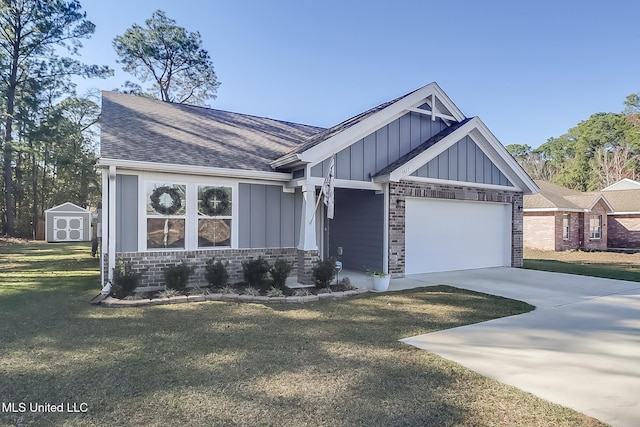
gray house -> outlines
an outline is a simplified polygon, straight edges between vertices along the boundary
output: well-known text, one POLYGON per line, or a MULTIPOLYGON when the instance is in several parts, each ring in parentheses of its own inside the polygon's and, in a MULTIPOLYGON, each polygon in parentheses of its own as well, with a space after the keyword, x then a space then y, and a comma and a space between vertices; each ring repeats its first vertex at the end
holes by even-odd
POLYGON ((144 272, 143 285, 160 285, 163 267, 185 260, 196 267, 195 280, 202 280, 204 261, 212 257, 230 261, 231 280, 241 279, 241 261, 252 257, 285 258, 293 262, 299 282, 310 283, 312 266, 319 259, 336 255, 340 246, 345 270, 381 269, 397 277, 417 273, 496 266, 522 266, 522 195, 536 193, 536 186, 479 118, 466 118, 436 83, 432 83, 413 92, 373 108, 328 129, 212 109, 168 103, 111 92, 103 92, 100 165, 103 172, 103 281, 110 280, 117 259, 131 260, 135 268, 144 272), (325 205, 317 200, 333 157, 335 161, 335 216, 328 220, 325 205))

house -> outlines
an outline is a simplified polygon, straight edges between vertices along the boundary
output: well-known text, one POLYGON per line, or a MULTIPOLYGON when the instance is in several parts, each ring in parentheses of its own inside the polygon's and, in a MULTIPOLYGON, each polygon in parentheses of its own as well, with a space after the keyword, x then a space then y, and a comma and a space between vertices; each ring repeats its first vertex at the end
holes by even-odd
POLYGON ((144 272, 143 287, 161 284, 163 267, 185 260, 196 267, 194 280, 202 282, 204 262, 211 257, 228 262, 232 281, 242 279, 241 260, 262 256, 272 260, 279 257, 292 261, 299 283, 311 283, 312 268, 317 260, 340 254, 345 270, 382 270, 396 277, 417 273, 485 267, 522 265, 522 196, 538 191, 535 184, 478 117, 467 118, 435 82, 373 108, 328 129, 219 110, 170 103, 112 92, 102 92, 101 165, 103 176, 103 281, 110 280, 117 259, 130 260, 135 269, 144 272), (326 207, 318 198, 333 159, 334 167, 335 215, 328 219, 326 207))
POLYGON ((608 248, 625 248, 640 249, 640 182, 625 178, 600 191, 607 198, 614 210, 608 213, 608 248))
POLYGON ((91 220, 91 212, 88 210, 69 202, 51 208, 45 211, 45 234, 47 242, 89 241, 92 239, 91 220))
POLYGON ((606 197, 599 193, 584 193, 543 181, 535 181, 539 189, 539 193, 524 196, 524 216, 523 220, 524 234, 524 246, 544 250, 567 250, 571 249, 602 250, 607 250, 608 226, 610 226, 607 215, 613 212, 613 208, 606 197))

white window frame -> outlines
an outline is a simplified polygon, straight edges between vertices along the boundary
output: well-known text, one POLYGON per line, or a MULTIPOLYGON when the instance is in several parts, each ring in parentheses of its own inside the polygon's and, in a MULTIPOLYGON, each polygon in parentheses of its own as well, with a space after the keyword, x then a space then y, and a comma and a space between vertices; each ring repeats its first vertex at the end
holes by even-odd
POLYGON ((593 240, 598 240, 602 238, 602 215, 590 215, 589 229, 590 239, 593 240), (596 226, 593 225, 594 221, 597 221, 596 226))
POLYGON ((138 247, 140 251, 149 252, 173 252, 202 250, 207 251, 238 249, 238 240, 239 211, 238 207, 239 195, 239 184, 238 180, 231 178, 176 175, 157 172, 143 172, 138 174, 138 194, 139 212, 145 213, 138 216, 138 247), (179 185, 186 185, 185 239, 185 248, 147 248, 147 241, 146 187, 148 183, 163 183, 179 185), (231 218, 231 246, 198 247, 198 196, 197 192, 199 186, 222 187, 231 187, 232 213, 231 218))
POLYGON ((196 221, 195 225, 196 229, 195 231, 196 237, 195 243, 198 250, 221 249, 230 249, 232 246, 234 221, 233 212, 234 207, 237 202, 234 196, 233 186, 227 185, 215 185, 198 183, 196 186, 196 204, 195 208, 196 212, 196 221), (231 209, 232 213, 231 215, 209 216, 200 214, 198 205, 199 199, 199 190, 204 187, 228 188, 231 193, 231 209), (202 219, 212 219, 229 220, 231 223, 232 237, 231 235, 229 246, 199 246, 199 221, 202 219))
POLYGON ((143 193, 144 205, 142 212, 144 212, 144 225, 145 231, 144 236, 145 246, 144 246, 147 251, 183 251, 187 249, 187 235, 188 223, 187 219, 188 207, 188 186, 184 183, 175 182, 171 180, 151 180, 145 182, 143 193), (184 186, 185 190, 184 209, 184 214, 169 215, 165 215, 154 213, 149 213, 147 210, 147 205, 148 189, 154 185, 179 186, 184 186), (184 220, 184 247, 176 248, 178 247, 166 248, 162 247, 156 248, 152 248, 148 247, 148 219, 163 219, 184 220))

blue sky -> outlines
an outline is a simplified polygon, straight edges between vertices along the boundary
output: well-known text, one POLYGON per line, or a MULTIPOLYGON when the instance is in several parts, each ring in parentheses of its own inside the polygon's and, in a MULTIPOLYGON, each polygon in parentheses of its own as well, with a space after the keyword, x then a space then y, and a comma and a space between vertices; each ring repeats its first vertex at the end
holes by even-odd
POLYGON ((516 143, 538 146, 549 138, 560 135, 595 112, 621 112, 626 95, 640 91, 640 1, 623 0, 599 1, 588 0, 518 1, 413 0, 391 1, 369 0, 278 1, 242 0, 80 0, 89 18, 97 27, 94 36, 85 42, 81 53, 83 62, 110 65, 117 73, 110 79, 81 82, 79 93, 90 87, 111 90, 134 78, 121 70, 111 42, 134 23, 142 24, 158 8, 190 31, 199 31, 222 84, 211 107, 319 126, 329 127, 372 107, 436 80, 466 116, 480 116, 504 145, 516 143))

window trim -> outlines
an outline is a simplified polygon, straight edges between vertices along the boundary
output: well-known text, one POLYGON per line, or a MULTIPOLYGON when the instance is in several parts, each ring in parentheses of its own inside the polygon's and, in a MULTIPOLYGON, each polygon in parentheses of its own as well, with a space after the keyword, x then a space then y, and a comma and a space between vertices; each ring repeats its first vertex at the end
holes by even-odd
POLYGON ((233 229, 235 220, 233 216, 233 211, 234 207, 237 202, 234 196, 233 186, 227 185, 218 185, 195 183, 195 212, 196 217, 195 224, 195 244, 197 250, 222 249, 231 249, 233 242, 233 229), (200 198, 200 192, 201 188, 228 188, 231 194, 231 215, 225 215, 209 216, 201 213, 198 205, 200 198), (209 219, 230 220, 231 229, 231 235, 229 239, 229 246, 200 246, 199 241, 200 241, 199 228, 200 220, 206 220, 209 219))
POLYGON ((602 239, 602 215, 592 214, 590 215, 589 228, 589 236, 590 240, 598 240, 602 239), (595 219, 597 222, 596 228, 592 225, 595 219))
POLYGON ((144 202, 144 208, 142 212, 144 213, 144 234, 145 250, 150 251, 184 251, 187 247, 187 231, 188 223, 187 219, 188 209, 188 186, 184 183, 180 183, 170 180, 150 180, 145 182, 143 194, 144 202), (172 215, 165 215, 157 213, 149 213, 147 207, 148 191, 153 185, 168 186, 184 186, 184 213, 172 215), (184 226, 183 247, 149 247, 148 234, 148 219, 180 220, 184 220, 184 226))
POLYGON ((138 226, 138 247, 140 252, 154 252, 209 251, 238 249, 239 199, 239 180, 221 177, 210 177, 177 175, 158 172, 143 172, 138 174, 138 201, 139 205, 138 226), (172 185, 186 185, 186 194, 185 229, 185 243, 184 248, 148 248, 147 243, 147 222, 146 203, 147 197, 146 188, 149 183, 166 183, 172 185), (231 233, 230 246, 198 247, 198 208, 198 186, 219 187, 227 187, 231 189, 232 206, 230 219, 231 223, 231 233))

